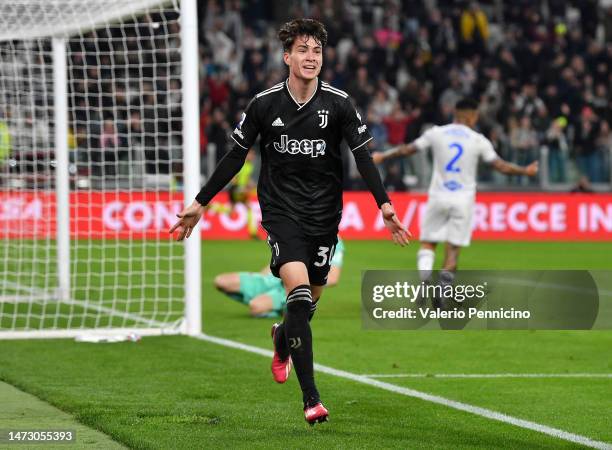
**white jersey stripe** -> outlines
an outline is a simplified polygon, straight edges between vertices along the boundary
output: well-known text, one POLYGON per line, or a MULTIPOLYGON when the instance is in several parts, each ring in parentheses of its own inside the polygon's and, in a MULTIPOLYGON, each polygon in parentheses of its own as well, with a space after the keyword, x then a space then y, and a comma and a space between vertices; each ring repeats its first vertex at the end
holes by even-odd
POLYGON ((322 86, 321 89, 328 92, 333 93, 344 98, 347 98, 348 96, 347 94, 343 94, 341 91, 337 91, 333 89, 329 88, 325 86, 322 86))
POLYGON ((374 138, 372 137, 370 137, 370 138, 358 146, 351 150, 351 152, 352 152, 361 147, 369 142, 374 138))
POLYGON ((341 94, 344 95, 348 96, 348 93, 340 89, 334 87, 327 83, 322 83, 322 87, 328 88, 328 89, 336 91, 341 94))
POLYGON ((339 89, 332 86, 328 83, 326 82, 322 82, 322 87, 328 88, 331 90, 336 91, 340 94, 345 96, 349 96, 347 95, 349 94, 344 91, 339 89))
POLYGON ((236 143, 237 144, 244 149, 248 150, 248 148, 239 143, 234 137, 232 134, 231 137, 236 143))
POLYGON ((273 89, 269 89, 271 90, 264 91, 256 95, 256 98, 259 98, 272 93, 277 92, 282 90, 283 88, 281 85, 280 87, 273 89))
POLYGON ((272 89, 277 89, 278 87, 282 87, 283 83, 281 82, 266 89, 262 91, 255 95, 257 96, 268 92, 269 91, 274 90, 272 89))
POLYGON ((258 93, 257 95, 265 93, 268 91, 275 89, 279 88, 277 87, 282 87, 282 83, 278 83, 278 84, 272 86, 258 93))

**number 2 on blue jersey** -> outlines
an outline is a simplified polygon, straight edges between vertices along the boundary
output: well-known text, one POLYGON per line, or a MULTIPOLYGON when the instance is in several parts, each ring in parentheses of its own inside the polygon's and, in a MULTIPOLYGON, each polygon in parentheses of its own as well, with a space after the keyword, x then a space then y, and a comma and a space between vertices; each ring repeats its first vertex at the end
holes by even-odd
POLYGON ((458 162, 463 153, 463 148, 461 144, 457 143, 451 143, 450 145, 449 143, 449 148, 453 149, 453 148, 457 150, 456 154, 450 161, 446 166, 445 169, 448 172, 458 173, 462 170, 458 167, 453 166, 458 162))

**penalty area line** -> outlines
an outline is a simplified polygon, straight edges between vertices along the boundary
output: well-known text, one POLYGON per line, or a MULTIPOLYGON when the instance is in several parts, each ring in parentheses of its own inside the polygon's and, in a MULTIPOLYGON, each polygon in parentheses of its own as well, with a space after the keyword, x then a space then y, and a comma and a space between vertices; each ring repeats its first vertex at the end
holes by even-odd
MULTIPOLYGON (((496 411, 467 404, 442 397, 380 381, 363 375, 356 374, 315 363, 313 368, 319 372, 371 386, 405 396, 416 398, 476 415, 489 419, 498 421, 534 431, 567 441, 593 448, 604 450, 612 450, 612 444, 605 442, 597 441, 587 437, 537 423, 507 415, 496 411)), ((192 336, 200 340, 252 353, 271 358, 274 355, 272 351, 230 340, 204 334, 192 336)))

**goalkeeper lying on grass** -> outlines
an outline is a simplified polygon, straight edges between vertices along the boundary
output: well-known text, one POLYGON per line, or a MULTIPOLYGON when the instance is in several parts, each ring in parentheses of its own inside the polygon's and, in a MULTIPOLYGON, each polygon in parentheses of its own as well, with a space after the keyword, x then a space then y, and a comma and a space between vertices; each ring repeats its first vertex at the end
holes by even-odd
MULTIPOLYGON (((215 277, 214 283, 216 288, 231 298, 249 306, 250 313, 253 317, 268 318, 274 318, 282 316, 286 305, 286 293, 281 281, 270 273, 269 267, 265 267, 261 272, 241 272, 223 273, 215 277)), ((338 242, 331 263, 331 267, 327 281, 327 287, 334 287, 339 281, 343 261, 344 247, 342 240, 338 236, 338 242)))

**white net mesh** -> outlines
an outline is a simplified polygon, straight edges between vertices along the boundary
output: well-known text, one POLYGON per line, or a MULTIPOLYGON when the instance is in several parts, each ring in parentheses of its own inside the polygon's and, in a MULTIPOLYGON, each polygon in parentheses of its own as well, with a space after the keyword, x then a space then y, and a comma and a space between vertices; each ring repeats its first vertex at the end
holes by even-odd
POLYGON ((168 239, 167 231, 182 203, 182 197, 174 192, 181 182, 181 103, 179 14, 177 4, 146 1, 20 1, 0 5, 0 243, 0 333, 6 331, 118 327, 175 328, 184 316, 183 249, 168 239), (66 38, 70 176, 70 296, 63 299, 58 295, 53 84, 53 59, 50 33, 66 38))

